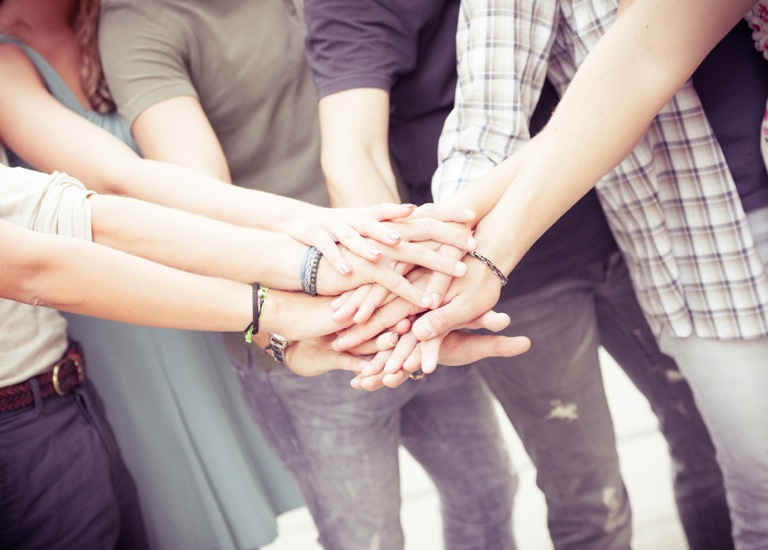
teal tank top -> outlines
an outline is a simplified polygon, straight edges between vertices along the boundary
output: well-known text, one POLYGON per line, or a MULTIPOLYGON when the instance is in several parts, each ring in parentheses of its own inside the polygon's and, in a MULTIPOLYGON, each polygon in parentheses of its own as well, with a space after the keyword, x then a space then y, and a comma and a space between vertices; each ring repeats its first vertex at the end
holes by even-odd
MULTIPOLYGON (((53 68, 41 55, 25 44, 7 35, 0 34, 0 42, 14 45, 20 48, 34 64, 50 93, 67 108, 114 135, 132 148, 135 152, 139 153, 139 149, 132 137, 128 126, 116 111, 103 114, 92 110, 85 109, 68 86, 53 68)), ((6 149, 10 166, 21 166, 27 168, 33 168, 11 150, 6 149)))

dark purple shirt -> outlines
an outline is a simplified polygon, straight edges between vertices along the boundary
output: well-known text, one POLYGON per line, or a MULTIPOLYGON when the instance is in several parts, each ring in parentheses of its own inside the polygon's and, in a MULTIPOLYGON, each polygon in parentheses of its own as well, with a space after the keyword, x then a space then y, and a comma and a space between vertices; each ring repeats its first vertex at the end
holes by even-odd
MULTIPOLYGON (((431 201, 431 179, 437 167, 437 144, 445 120, 453 106, 456 82, 455 38, 460 0, 305 0, 305 15, 308 29, 307 52, 319 98, 351 88, 372 87, 390 92, 390 149, 396 166, 411 194, 409 200, 418 203, 431 201)), ((547 284, 617 250, 616 246, 595 193, 591 192, 546 232, 515 269, 504 292, 518 295, 547 284)), ((547 85, 531 124, 532 130, 543 125, 557 100, 555 90, 547 85)))
MULTIPOLYGON (((453 106, 456 78, 455 34, 458 18, 459 0, 305 0, 305 13, 308 31, 307 54, 319 97, 352 88, 371 87, 389 91, 391 104, 390 147, 396 166, 411 194, 409 200, 419 203, 431 201, 430 182, 437 165, 437 143, 445 119, 453 106)), ((763 60, 754 52, 750 60, 744 51, 744 35, 734 31, 710 55, 696 74, 695 82, 746 206, 751 208, 768 203, 768 178, 760 154, 758 137, 768 82, 763 60)), ((617 247, 594 191, 590 192, 540 238, 511 274, 505 294, 521 294, 546 285, 616 251, 617 247)), ((546 85, 531 124, 532 134, 543 126, 557 100, 553 87, 546 85)))
POLYGON ((702 63, 693 76, 693 82, 714 132, 718 139, 735 182, 745 210, 749 211, 768 206, 768 177, 759 147, 762 121, 768 96, 768 63, 756 49, 747 22, 741 22, 724 38, 702 63))

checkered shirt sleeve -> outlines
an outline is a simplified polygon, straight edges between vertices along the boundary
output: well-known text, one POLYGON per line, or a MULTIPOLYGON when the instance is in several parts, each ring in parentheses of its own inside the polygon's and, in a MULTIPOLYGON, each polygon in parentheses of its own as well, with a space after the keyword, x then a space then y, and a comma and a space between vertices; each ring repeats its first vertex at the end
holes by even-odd
MULTIPOLYGON (((692 86, 687 83, 657 116, 638 147, 597 185, 598 194, 616 238, 630 268, 638 297, 655 333, 667 328, 679 338, 694 334, 700 337, 728 339, 751 338, 768 334, 768 275, 757 255, 731 175, 692 86)), ((528 139, 527 123, 546 75, 562 94, 577 68, 615 17, 615 3, 609 0, 540 1, 536 0, 464 0, 457 38, 459 76, 456 107, 447 120, 439 146, 440 165, 433 181, 433 192, 438 202, 447 198, 503 160, 528 139)))

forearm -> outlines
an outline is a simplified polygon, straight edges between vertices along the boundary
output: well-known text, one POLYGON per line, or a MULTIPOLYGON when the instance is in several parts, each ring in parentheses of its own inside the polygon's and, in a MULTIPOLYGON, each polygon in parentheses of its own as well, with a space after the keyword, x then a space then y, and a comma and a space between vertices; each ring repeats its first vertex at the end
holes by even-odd
POLYGON ((300 290, 299 271, 306 246, 283 234, 229 224, 175 209, 171 209, 132 199, 105 195, 92 195, 91 199, 93 237, 95 242, 186 271, 240 281, 246 283, 259 282, 266 285, 288 290, 300 290))
POLYGON ((606 34, 582 64, 544 131, 540 134, 515 180, 489 216, 479 224, 477 234, 479 247, 505 271, 511 270, 523 254, 549 226, 631 151, 657 113, 687 79, 704 56, 748 9, 748 3, 739 1, 732 4, 709 1, 704 5, 690 1, 672 3, 661 0, 645 0, 631 5, 606 34))
POLYGON ((390 163, 388 146, 389 96, 385 91, 376 89, 351 89, 324 97, 319 102, 322 142, 322 165, 327 180, 329 193, 333 207, 351 207, 368 206, 383 202, 400 203, 395 177, 390 163))
POLYGON ((195 330, 236 331, 244 329, 251 317, 250 286, 226 280, 204 277, 179 271, 91 243, 65 237, 40 234, 13 227, 13 241, 6 244, 5 276, 2 288, 4 298, 81 314, 130 323, 195 330))
POLYGON ((164 162, 135 157, 127 159, 121 164, 111 166, 110 175, 99 180, 83 179, 88 187, 102 193, 112 193, 140 199, 164 206, 180 209, 237 225, 274 230, 285 224, 288 220, 316 215, 320 208, 294 199, 260 191, 235 186, 213 178, 194 170, 164 162))

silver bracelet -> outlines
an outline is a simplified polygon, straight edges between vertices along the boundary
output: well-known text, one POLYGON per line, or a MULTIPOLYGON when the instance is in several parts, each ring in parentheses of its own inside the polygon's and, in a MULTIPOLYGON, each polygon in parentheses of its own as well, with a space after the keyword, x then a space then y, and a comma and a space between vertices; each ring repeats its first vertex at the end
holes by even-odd
POLYGON ((488 258, 475 251, 473 251, 469 254, 483 263, 501 280, 502 286, 504 286, 508 283, 508 279, 488 258))
POLYGON ((309 246, 303 260, 300 272, 300 279, 303 293, 316 297, 317 291, 317 279, 319 262, 322 257, 322 253, 314 246, 309 246))

